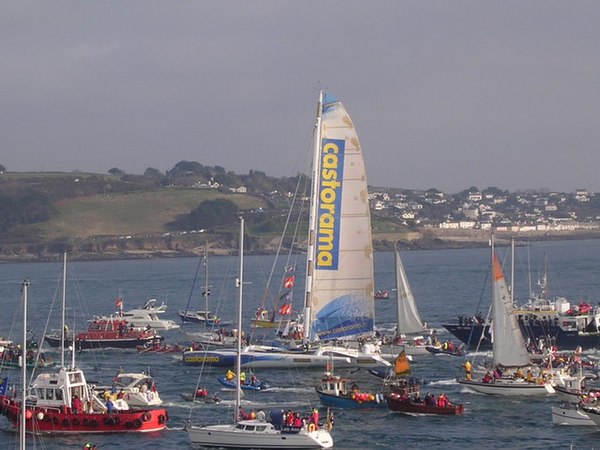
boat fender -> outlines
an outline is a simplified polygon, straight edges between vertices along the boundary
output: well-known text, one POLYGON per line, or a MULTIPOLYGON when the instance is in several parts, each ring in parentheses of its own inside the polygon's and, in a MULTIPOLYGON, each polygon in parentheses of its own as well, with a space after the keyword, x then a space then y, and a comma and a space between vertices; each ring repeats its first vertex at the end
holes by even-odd
POLYGON ((142 421, 146 422, 150 421, 151 417, 151 413, 150 412, 146 412, 142 417, 142 421))
POLYGON ((380 398, 380 394, 378 392, 375 396, 376 403, 378 403, 379 404, 381 400, 380 398))
POLYGON ((121 420, 119 416, 117 416, 113 418, 114 424, 119 425, 121 422, 121 420))
POLYGON ((134 428, 139 429, 142 425, 142 421, 139 419, 135 419, 132 425, 133 425, 134 428))
POLYGON ((98 425, 98 424, 97 420, 93 419, 92 419, 90 423, 91 426, 93 427, 97 427, 98 425))
POLYGON ((69 423, 68 419, 66 418, 65 418, 62 423, 62 425, 64 428, 68 428, 70 424, 69 423))
POLYGON ((79 426, 80 424, 80 422, 78 418, 74 418, 72 421, 72 425, 75 426, 79 426))
POLYGON ((54 425, 57 425, 59 421, 57 417, 55 415, 53 418, 52 416, 52 421, 54 425))
POLYGON ((87 417, 83 419, 83 424, 84 426, 88 426, 90 423, 87 417))
POLYGON ((164 424, 166 420, 166 419, 165 415, 161 414, 158 416, 158 420, 159 424, 164 424))
POLYGON ((311 432, 315 431, 316 428, 314 423, 310 423, 308 426, 308 431, 311 432))
POLYGON ((125 423, 125 428, 130 429, 132 427, 132 423, 128 421, 128 422, 125 423))

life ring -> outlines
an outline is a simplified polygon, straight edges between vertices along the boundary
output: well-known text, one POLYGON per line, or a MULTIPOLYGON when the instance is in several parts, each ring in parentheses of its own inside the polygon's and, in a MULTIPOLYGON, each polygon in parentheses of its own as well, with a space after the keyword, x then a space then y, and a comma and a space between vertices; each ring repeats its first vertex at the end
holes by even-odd
POLYGON ((158 416, 158 420, 159 424, 164 424, 166 420, 166 419, 165 415, 161 414, 158 416))
POLYGON ((66 418, 64 419, 63 420, 62 425, 64 428, 68 428, 70 424, 67 418, 66 418))
POLYGON ((316 429, 316 427, 314 423, 310 423, 308 426, 308 431, 311 432, 315 431, 316 429))
POLYGON ((133 425, 134 428, 139 429, 142 425, 142 421, 139 419, 135 419, 132 425, 133 425))
POLYGON ((152 418, 150 417, 152 417, 150 412, 146 412, 142 417, 142 421, 147 422, 152 418))

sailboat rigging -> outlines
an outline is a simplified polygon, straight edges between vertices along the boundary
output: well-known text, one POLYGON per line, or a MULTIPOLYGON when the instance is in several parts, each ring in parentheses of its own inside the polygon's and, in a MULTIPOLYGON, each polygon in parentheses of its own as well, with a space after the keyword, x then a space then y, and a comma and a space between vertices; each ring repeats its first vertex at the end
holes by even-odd
MULTIPOLYGON (((459 383, 481 393, 496 395, 543 395, 554 392, 552 385, 547 381, 530 383, 521 376, 506 375, 507 370, 526 367, 531 365, 531 356, 527 350, 524 338, 516 316, 512 314, 513 300, 506 283, 500 262, 494 247, 494 238, 492 234, 491 257, 492 275, 493 345, 493 366, 498 372, 496 378, 489 377, 489 372, 482 380, 458 379, 459 383), (506 369, 503 375, 501 369, 506 369)), ((517 369, 517 374, 521 373, 517 369)))
MULTIPOLYGON (((303 448, 307 449, 316 448, 329 448, 333 446, 333 441, 329 432, 324 429, 309 430, 306 426, 299 429, 286 427, 273 421, 268 422, 263 418, 244 420, 240 419, 241 387, 238 383, 235 397, 234 420, 231 424, 210 425, 202 427, 192 425, 185 427, 192 445, 210 446, 234 448, 303 448)), ((243 216, 240 220, 240 231, 239 244, 240 248, 239 267, 239 274, 236 284, 238 288, 238 329, 242 330, 243 292, 243 279, 244 267, 243 263, 244 227, 244 221, 243 216)), ((240 380, 242 360, 242 342, 241 333, 238 333, 235 368, 236 372, 236 379, 240 380)))
MULTIPOLYGON (((372 236, 365 163, 355 127, 348 113, 340 101, 329 93, 320 91, 315 131, 304 304, 302 329, 304 351, 289 351, 271 347, 267 348, 247 347, 242 356, 242 365, 253 367, 324 367, 332 356, 337 367, 351 366, 373 367, 390 365, 379 353, 373 344, 366 344, 359 350, 331 344, 324 341, 348 340, 373 334, 374 328, 374 277, 372 236)), ((183 363, 196 365, 209 360, 213 366, 232 367, 235 355, 230 351, 201 351, 183 352, 183 363)))

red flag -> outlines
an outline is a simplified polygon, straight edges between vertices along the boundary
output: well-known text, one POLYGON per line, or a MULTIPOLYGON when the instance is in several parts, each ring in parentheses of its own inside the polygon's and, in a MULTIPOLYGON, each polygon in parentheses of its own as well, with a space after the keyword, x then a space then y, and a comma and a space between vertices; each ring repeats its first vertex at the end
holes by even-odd
POLYGON ((123 299, 120 297, 118 297, 115 302, 115 306, 119 309, 122 309, 123 307, 123 299))
POLYGON ((291 315, 292 311, 292 305, 289 303, 285 303, 280 307, 279 312, 279 314, 282 315, 291 315))
POLYGON ((285 278, 284 281, 284 287, 288 289, 290 289, 294 286, 295 276, 296 275, 292 275, 290 276, 285 278))

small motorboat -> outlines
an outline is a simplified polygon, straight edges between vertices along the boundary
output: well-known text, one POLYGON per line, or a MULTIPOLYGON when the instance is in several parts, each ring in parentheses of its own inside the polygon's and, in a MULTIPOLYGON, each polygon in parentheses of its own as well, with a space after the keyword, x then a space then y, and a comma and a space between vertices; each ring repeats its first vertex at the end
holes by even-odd
POLYGON ((330 372, 326 372, 320 383, 315 389, 323 405, 328 407, 347 408, 370 408, 382 406, 386 406, 384 395, 381 393, 371 393, 358 390, 358 385, 354 384, 349 390, 347 386, 348 379, 334 375, 330 372))
POLYGON ((464 411, 464 404, 456 404, 448 402, 446 406, 441 406, 437 403, 434 405, 428 403, 427 398, 423 400, 400 393, 396 392, 393 392, 386 396, 388 406, 390 410, 397 412, 414 415, 461 415, 464 411))
POLYGON ((446 343, 442 345, 436 345, 438 346, 430 345, 426 346, 426 350, 430 353, 436 355, 462 356, 464 356, 464 351, 461 346, 453 345, 446 343))
POLYGON ((596 425, 585 411, 580 408, 578 404, 568 403, 564 403, 559 406, 552 406, 552 420, 553 424, 557 425, 580 426, 594 426, 596 425))
POLYGON ((109 393, 125 399, 128 405, 136 407, 149 407, 161 405, 163 402, 159 395, 154 381, 151 376, 143 372, 139 373, 119 373, 114 379, 111 386, 96 386, 94 389, 98 395, 109 393))
MULTIPOLYGON (((253 373, 250 373, 250 376, 244 379, 241 384, 241 389, 246 390, 260 391, 270 389, 270 386, 267 382, 258 380, 253 373)), ((228 388, 237 389, 238 383, 232 371, 229 371, 226 375, 220 376, 217 379, 221 384, 228 388)))
POLYGON ((386 290, 377 290, 374 294, 374 298, 377 299, 389 299, 389 292, 386 290))
POLYGON ((208 391, 205 389, 199 388, 194 392, 190 393, 188 392, 184 393, 180 393, 181 397, 186 401, 200 403, 212 404, 219 403, 221 400, 219 393, 217 392, 212 396, 208 396, 208 391))

